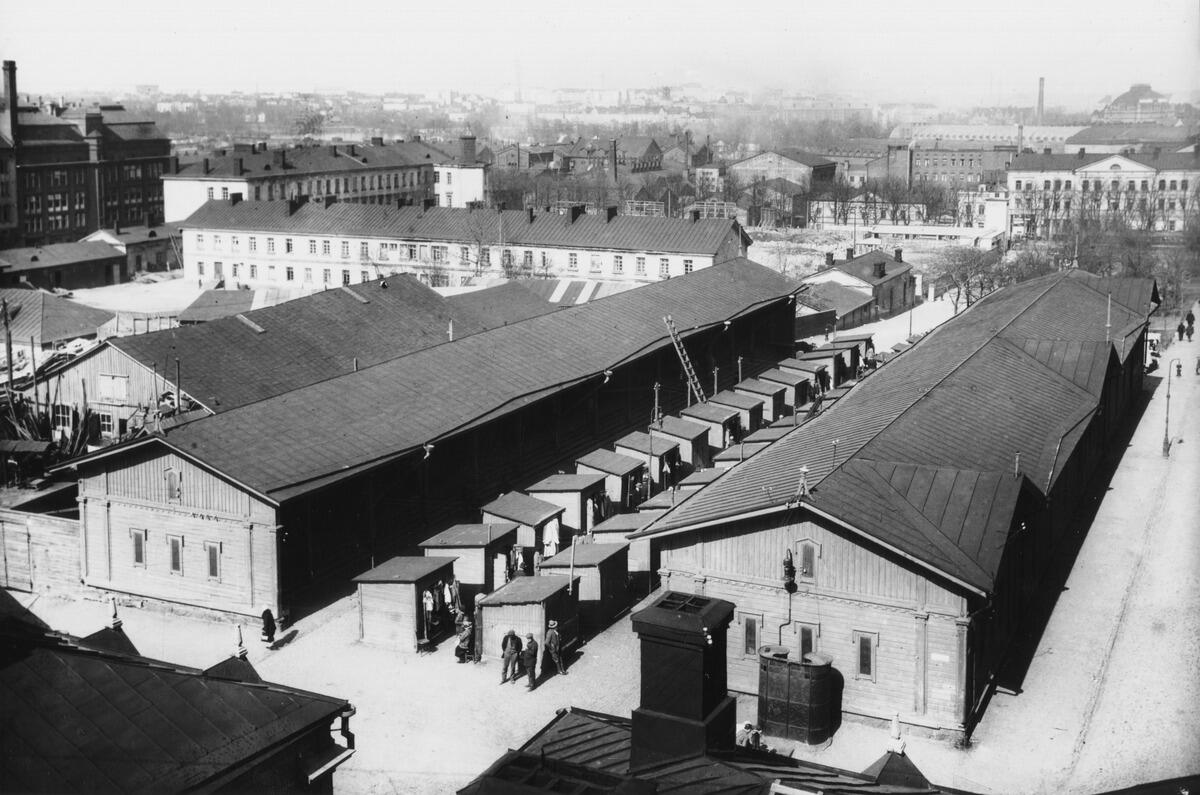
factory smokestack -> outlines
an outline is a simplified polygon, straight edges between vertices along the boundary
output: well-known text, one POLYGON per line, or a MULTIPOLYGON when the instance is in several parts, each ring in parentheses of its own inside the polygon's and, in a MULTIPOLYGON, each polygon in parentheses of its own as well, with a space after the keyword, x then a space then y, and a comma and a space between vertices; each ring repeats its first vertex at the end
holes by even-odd
POLYGON ((1039 81, 1038 101, 1037 105, 1036 124, 1040 126, 1044 124, 1044 94, 1045 78, 1040 76, 1039 81))

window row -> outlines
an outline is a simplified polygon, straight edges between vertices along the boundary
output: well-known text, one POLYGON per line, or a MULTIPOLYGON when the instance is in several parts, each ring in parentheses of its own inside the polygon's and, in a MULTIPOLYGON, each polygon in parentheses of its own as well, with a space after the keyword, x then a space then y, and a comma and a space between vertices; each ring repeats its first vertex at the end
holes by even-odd
MULTIPOLYGON (((129 532, 131 540, 131 562, 134 567, 145 569, 151 566, 157 566, 160 559, 164 562, 166 571, 173 575, 184 576, 190 573, 185 571, 187 543, 183 535, 161 533, 163 541, 161 552, 155 550, 150 530, 141 528, 131 528, 129 532)), ((218 541, 202 541, 202 555, 201 572, 207 579, 217 581, 221 580, 223 543, 218 541)))
MULTIPOLYGON (((1073 182, 1069 179, 1044 179, 1042 183, 1042 189, 1048 191, 1073 190, 1073 182)), ((1189 180, 1163 180, 1157 182, 1157 191, 1173 191, 1180 190, 1186 192, 1189 188, 1189 180)), ((1146 179, 1141 180, 1128 180, 1124 182, 1126 192, 1148 192, 1152 190, 1153 181, 1146 179)), ((1081 192, 1098 192, 1104 190, 1104 180, 1083 179, 1081 183, 1081 192)), ((1031 191, 1035 189, 1035 181, 1019 179, 1014 181, 1014 191, 1031 191)), ((1114 179, 1107 182, 1110 191, 1118 191, 1122 190, 1122 181, 1114 179)))
MULTIPOLYGON (((278 268, 274 265, 268 265, 263 269, 256 263, 230 263, 229 277, 235 279, 258 280, 261 272, 265 272, 266 281, 278 281, 281 273, 285 282, 296 281, 297 269, 291 265, 278 268)), ((321 284, 333 285, 336 273, 342 285, 352 285, 352 271, 348 269, 338 271, 328 268, 320 270, 321 284)), ((205 261, 197 261, 197 275, 201 277, 210 276, 215 279, 224 279, 226 275, 224 262, 216 261, 211 263, 211 272, 205 261)), ((302 268, 303 283, 314 283, 314 269, 310 267, 302 268)), ((366 282, 372 278, 369 270, 360 270, 359 275, 359 282, 366 282)))
MULTIPOLYGON (((879 633, 857 630, 852 630, 849 652, 853 657, 851 669, 855 678, 875 683, 877 676, 877 652, 879 641, 879 633)), ((741 613, 743 656, 757 658, 760 647, 770 641, 769 635, 765 634, 762 614, 741 613)), ((803 659, 806 654, 822 651, 838 659, 837 649, 821 645, 821 629, 819 624, 795 622, 795 628, 798 659, 803 659)))

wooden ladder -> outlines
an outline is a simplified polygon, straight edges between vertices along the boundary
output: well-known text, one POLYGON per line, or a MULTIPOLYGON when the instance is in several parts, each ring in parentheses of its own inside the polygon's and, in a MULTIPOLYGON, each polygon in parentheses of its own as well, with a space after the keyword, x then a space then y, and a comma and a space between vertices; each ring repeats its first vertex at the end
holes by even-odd
POLYGON ((687 354, 671 316, 667 315, 663 318, 676 351, 688 380, 689 385, 699 403, 706 403, 706 398, 691 362, 687 354))

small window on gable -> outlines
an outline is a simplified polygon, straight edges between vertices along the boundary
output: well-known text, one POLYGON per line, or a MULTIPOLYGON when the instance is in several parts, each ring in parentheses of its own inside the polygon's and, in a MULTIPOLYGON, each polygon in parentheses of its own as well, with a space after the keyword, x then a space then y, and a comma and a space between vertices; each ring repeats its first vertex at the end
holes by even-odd
POLYGON ((207 578, 214 580, 220 580, 221 574, 221 542, 205 542, 205 551, 207 567, 207 578))
POLYGON ((797 630, 797 634, 799 645, 799 659, 803 660, 805 655, 818 650, 819 629, 819 625, 811 624, 800 624, 797 630))
POLYGON ((855 631, 853 637, 855 660, 855 678, 871 680, 873 683, 876 679, 876 650, 878 642, 878 633, 871 633, 855 631))
POLYGON ((797 544, 797 577, 802 581, 815 581, 816 563, 820 556, 820 544, 810 539, 802 539, 797 544))
POLYGON ((179 501, 181 498, 181 473, 176 469, 172 467, 168 467, 164 472, 165 488, 168 501, 179 501))
POLYGON ((173 574, 183 574, 182 558, 183 538, 180 536, 168 536, 167 539, 169 550, 169 571, 173 574))
POLYGON ((762 620, 761 615, 755 614, 742 614, 743 636, 743 654, 746 656, 756 656, 760 642, 760 631, 762 620))
POLYGON ((146 529, 130 529, 130 533, 132 544, 132 562, 134 566, 145 567, 146 563, 146 529))

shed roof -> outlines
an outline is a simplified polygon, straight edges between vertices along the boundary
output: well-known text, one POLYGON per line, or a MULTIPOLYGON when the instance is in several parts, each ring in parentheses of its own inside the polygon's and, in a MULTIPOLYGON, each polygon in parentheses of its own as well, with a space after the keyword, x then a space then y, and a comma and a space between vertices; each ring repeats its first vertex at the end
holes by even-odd
POLYGON ((690 417, 711 422, 725 423, 739 416, 737 409, 726 406, 706 402, 694 404, 681 410, 680 414, 685 418, 690 417))
POLYGON ((797 386, 810 380, 808 377, 792 372, 788 372, 777 367, 772 368, 760 373, 759 378, 766 381, 775 382, 785 386, 797 386))
POLYGON ((577 459, 577 464, 587 466, 610 474, 624 476, 632 473, 645 466, 645 462, 635 458, 604 449, 597 449, 577 459))
POLYGON ((660 456, 664 456, 673 450, 677 450, 679 446, 677 442, 651 437, 649 433, 641 431, 632 431, 614 442, 613 446, 634 450, 642 454, 660 456))
POLYGON ((541 568, 569 568, 572 564, 572 550, 574 550, 574 566, 597 566, 627 550, 628 545, 623 543, 582 543, 578 542, 548 559, 542 560, 541 568))
POLYGON ((6 288, 0 290, 0 298, 7 302, 9 313, 9 324, 13 340, 23 343, 32 340, 38 346, 61 342, 81 337, 96 337, 99 328, 113 318, 113 313, 91 307, 39 290, 6 288))
POLYGON ((477 600, 477 605, 495 606, 541 603, 560 592, 566 590, 572 580, 558 576, 548 577, 516 577, 497 590, 477 600))
POLYGON ((366 583, 415 583, 452 567, 457 557, 410 556, 397 556, 353 578, 353 582, 366 583))
POLYGON ((72 242, 48 244, 44 246, 4 249, 0 251, 0 271, 17 272, 115 260, 124 261, 125 255, 106 243, 94 242, 72 242))
POLYGON ((1116 347, 1145 326, 1146 317, 1113 304, 1113 333, 1104 329, 1107 298, 1086 281, 1058 272, 991 294, 927 336, 904 355, 904 367, 883 367, 831 407, 663 517, 646 534, 678 532, 785 505, 796 491, 798 468, 808 466, 811 493, 804 504, 895 549, 982 593, 992 590, 1019 491, 1024 485, 1048 494, 1091 415, 1097 410, 1106 371, 1119 365, 1116 347), (1022 478, 1012 477, 1018 451, 1022 478))
POLYGON ((650 429, 675 437, 694 441, 708 433, 708 429, 703 425, 680 418, 673 415, 664 415, 660 422, 651 425, 650 429))
POLYGON ((708 398, 709 402, 732 407, 742 410, 751 410, 762 407, 761 400, 729 390, 723 390, 716 393, 708 398))
POLYGON ((509 492, 488 503, 481 508, 482 512, 502 517, 529 526, 537 526, 550 519, 565 512, 564 508, 518 492, 509 492))
POLYGON ((489 523, 457 524, 424 540, 419 546, 423 548, 438 547, 484 547, 491 543, 503 540, 507 537, 514 536, 519 525, 511 522, 495 522, 489 523))
POLYGON ((622 532, 631 532, 643 529, 660 516, 663 512, 647 511, 638 511, 627 513, 618 513, 606 519, 594 527, 592 533, 622 532))
POLYGON ((526 491, 533 493, 544 492, 582 492, 603 487, 605 475, 601 474, 557 474, 549 476, 527 487, 526 491))
MULTIPOLYGON (((779 361, 779 367, 811 373, 817 373, 828 370, 828 366, 821 362, 809 360, 803 360, 796 357, 793 357, 779 361)), ((828 357, 822 356, 817 358, 823 359, 828 357)))
POLYGON ((734 388, 769 396, 782 395, 786 390, 786 385, 753 378, 747 378, 737 383, 734 388))

